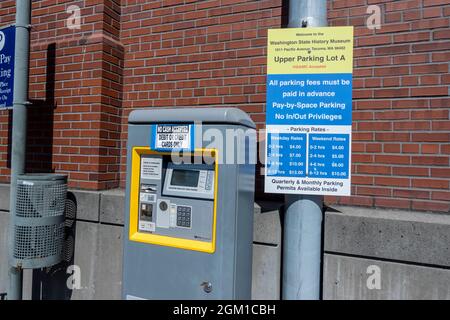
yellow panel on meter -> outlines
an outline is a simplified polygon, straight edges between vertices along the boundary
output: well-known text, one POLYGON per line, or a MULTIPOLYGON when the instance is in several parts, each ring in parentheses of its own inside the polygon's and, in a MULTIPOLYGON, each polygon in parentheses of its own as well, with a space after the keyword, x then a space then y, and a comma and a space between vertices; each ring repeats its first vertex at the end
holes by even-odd
POLYGON ((129 240, 162 246, 166 246, 209 253, 215 253, 218 173, 218 151, 214 149, 196 149, 192 152, 183 152, 177 160, 186 159, 202 159, 201 163, 190 164, 179 161, 175 162, 171 159, 178 156, 166 151, 162 152, 153 150, 148 147, 133 147, 132 151, 129 224, 129 240))

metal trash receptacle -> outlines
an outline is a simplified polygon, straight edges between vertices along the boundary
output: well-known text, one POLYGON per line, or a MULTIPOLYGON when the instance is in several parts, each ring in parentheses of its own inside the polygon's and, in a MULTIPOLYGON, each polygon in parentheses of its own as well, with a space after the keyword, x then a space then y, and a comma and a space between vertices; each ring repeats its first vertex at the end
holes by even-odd
POLYGON ((13 227, 10 239, 13 250, 10 257, 10 265, 29 269, 49 267, 59 263, 63 258, 64 231, 65 225, 65 208, 67 192, 67 175, 57 174, 26 174, 18 176, 17 183, 17 191, 14 206, 15 210, 12 222, 13 227))

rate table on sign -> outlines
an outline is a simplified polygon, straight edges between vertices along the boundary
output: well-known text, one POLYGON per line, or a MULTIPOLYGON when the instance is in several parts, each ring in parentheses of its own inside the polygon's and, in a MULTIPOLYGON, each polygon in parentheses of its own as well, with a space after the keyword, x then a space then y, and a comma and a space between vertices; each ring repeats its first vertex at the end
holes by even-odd
POLYGON ((349 175, 348 157, 350 136, 347 134, 330 134, 282 133, 268 133, 268 155, 267 170, 266 175, 271 176, 300 177, 346 179, 349 175))

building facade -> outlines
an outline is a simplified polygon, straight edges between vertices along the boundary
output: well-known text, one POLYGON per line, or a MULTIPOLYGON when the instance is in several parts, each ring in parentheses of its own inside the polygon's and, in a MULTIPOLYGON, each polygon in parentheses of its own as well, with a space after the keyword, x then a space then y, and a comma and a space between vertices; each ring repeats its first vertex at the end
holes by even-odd
MULTIPOLYGON (((68 198, 76 212, 70 217, 67 232, 70 254, 65 265, 35 274, 25 273, 26 296, 32 291, 32 298, 120 298, 124 193, 126 165, 127 121, 129 113, 136 108, 193 107, 237 107, 249 113, 259 128, 264 130, 267 35, 267 29, 287 27, 289 0, 34 0, 32 4, 32 14, 27 159, 27 171, 68 173, 71 191, 68 198), (80 266, 82 287, 70 291, 65 286, 68 275, 65 266, 80 266)), ((353 97, 352 197, 326 197, 326 203, 336 208, 325 212, 323 274, 323 297, 329 299, 450 298, 450 216, 445 214, 450 212, 450 101, 449 97, 450 23, 450 0, 334 0, 328 2, 328 19, 331 26, 355 26, 353 97), (370 270, 381 273, 381 288, 371 288, 367 283, 370 270)), ((254 298, 280 298, 282 235, 280 217, 282 201, 255 204, 254 269, 254 298)), ((7 291, 7 239, 12 111, 0 109, 0 297, 7 291)), ((1 0, 0 5, 0 27, 14 23, 15 0, 1 0)), ((257 196, 259 200, 282 199, 263 193, 263 180, 258 171, 257 196)))

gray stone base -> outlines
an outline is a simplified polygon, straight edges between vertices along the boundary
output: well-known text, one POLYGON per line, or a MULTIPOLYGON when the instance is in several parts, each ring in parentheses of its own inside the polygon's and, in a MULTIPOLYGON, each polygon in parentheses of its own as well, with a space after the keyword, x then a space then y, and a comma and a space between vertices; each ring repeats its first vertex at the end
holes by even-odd
POLYGON ((386 300, 411 299, 415 300, 430 299, 450 299, 450 270, 397 263, 361 258, 348 257, 330 254, 325 254, 324 259, 324 292, 323 299, 361 299, 386 300), (379 276, 379 285, 378 287, 373 277, 379 276))
MULTIPOLYGON (((325 212, 323 279, 323 299, 450 299, 450 215, 393 210, 350 207, 338 207, 325 212), (379 270, 380 289, 374 288, 374 282, 367 283, 373 275, 373 270, 379 270)), ((122 271, 122 249, 124 214, 124 195, 122 190, 99 192, 71 190, 69 197, 76 208, 68 220, 68 228, 73 246, 69 246, 67 261, 56 267, 44 270, 25 270, 24 275, 24 299, 120 299, 122 271), (72 283, 75 274, 67 274, 67 266, 78 265, 80 273, 80 287, 68 290, 67 282, 72 283)), ((279 299, 281 290, 282 238, 279 203, 268 202, 255 204, 254 223, 253 283, 252 294, 253 299, 279 299)), ((9 186, 0 184, 0 294, 8 292, 7 236, 9 215, 9 186)))

